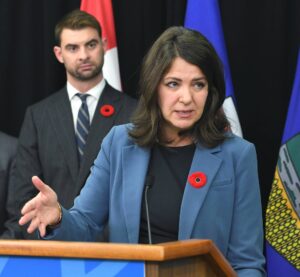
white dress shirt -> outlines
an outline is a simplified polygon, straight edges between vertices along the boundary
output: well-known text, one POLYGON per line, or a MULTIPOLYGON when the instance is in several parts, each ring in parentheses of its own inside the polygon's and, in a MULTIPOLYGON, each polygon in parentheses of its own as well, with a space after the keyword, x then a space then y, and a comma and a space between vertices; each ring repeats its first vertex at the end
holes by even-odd
MULTIPOLYGON (((89 95, 89 97, 87 97, 87 103, 89 114, 90 122, 91 124, 97 105, 98 101, 102 93, 105 86, 105 79, 102 79, 97 85, 85 93, 89 95)), ((77 93, 81 93, 68 82, 67 83, 67 91, 71 106, 73 118, 74 128, 76 131, 76 126, 78 114, 80 108, 82 103, 81 99, 77 96, 76 95, 77 93)))

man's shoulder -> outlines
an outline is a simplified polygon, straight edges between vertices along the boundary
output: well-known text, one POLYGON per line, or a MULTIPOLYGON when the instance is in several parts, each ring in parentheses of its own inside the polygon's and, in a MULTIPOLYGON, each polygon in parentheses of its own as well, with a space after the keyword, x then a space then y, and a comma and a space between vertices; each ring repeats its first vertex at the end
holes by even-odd
POLYGON ((108 96, 111 95, 111 96, 120 98, 124 103, 124 101, 133 105, 136 105, 137 101, 137 99, 136 99, 125 92, 120 91, 112 87, 110 84, 106 83, 106 85, 104 89, 108 96))
POLYGON ((56 105, 60 103, 66 99, 68 99, 67 92, 66 88, 64 87, 50 95, 43 99, 29 106, 30 109, 35 110, 44 110, 46 107, 56 105))

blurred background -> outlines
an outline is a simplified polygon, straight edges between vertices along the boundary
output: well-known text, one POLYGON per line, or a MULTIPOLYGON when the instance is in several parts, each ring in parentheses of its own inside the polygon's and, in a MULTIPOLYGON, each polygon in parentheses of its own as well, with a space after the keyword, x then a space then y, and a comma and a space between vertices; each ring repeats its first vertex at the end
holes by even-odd
MULTIPOLYGON (((300 39, 300 0, 254 0, 250 1, 232 0, 219 0, 222 22, 239 117, 244 137, 255 144, 257 149, 263 208, 265 208, 275 169, 293 82, 300 39)), ((0 0, 0 126, 0 130, 12 135, 18 136, 26 108, 54 92, 65 84, 65 72, 63 66, 57 62, 52 50, 54 45, 54 26, 63 15, 72 10, 80 7, 80 0, 0 0)), ((137 97, 137 85, 142 58, 156 38, 168 27, 174 25, 183 25, 187 0, 112 0, 113 4, 122 86, 125 93, 137 97)))

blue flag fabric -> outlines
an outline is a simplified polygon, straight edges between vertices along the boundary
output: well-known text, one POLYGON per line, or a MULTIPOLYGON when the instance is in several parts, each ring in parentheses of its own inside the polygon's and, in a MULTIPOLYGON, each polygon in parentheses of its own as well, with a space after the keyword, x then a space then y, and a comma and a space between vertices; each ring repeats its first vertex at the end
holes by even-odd
POLYGON ((219 6, 218 0, 188 0, 185 18, 185 27, 191 29, 196 30, 203 34, 213 45, 222 61, 224 68, 225 73, 226 93, 226 99, 223 106, 225 112, 230 122, 232 127, 232 131, 237 135, 242 136, 242 132, 234 103, 235 103, 235 99, 229 64, 227 54, 224 37, 219 6))
POLYGON ((299 134, 300 130, 300 50, 299 53, 296 71, 294 83, 288 112, 282 143, 284 143, 292 137, 298 134, 299 134))
POLYGON ((277 165, 269 199, 266 215, 266 243, 267 265, 268 276, 273 277, 286 276, 293 277, 300 276, 300 50, 298 60, 293 88, 281 146, 277 165))

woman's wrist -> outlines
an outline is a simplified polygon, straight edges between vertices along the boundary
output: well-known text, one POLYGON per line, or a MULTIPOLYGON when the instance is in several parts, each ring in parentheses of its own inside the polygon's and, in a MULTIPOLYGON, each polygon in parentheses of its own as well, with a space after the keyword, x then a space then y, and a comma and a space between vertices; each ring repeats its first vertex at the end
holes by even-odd
POLYGON ((59 215, 58 220, 53 223, 49 224, 48 226, 51 228, 53 228, 57 226, 61 223, 62 219, 62 209, 60 204, 58 203, 60 202, 57 202, 57 206, 59 213, 59 215))

